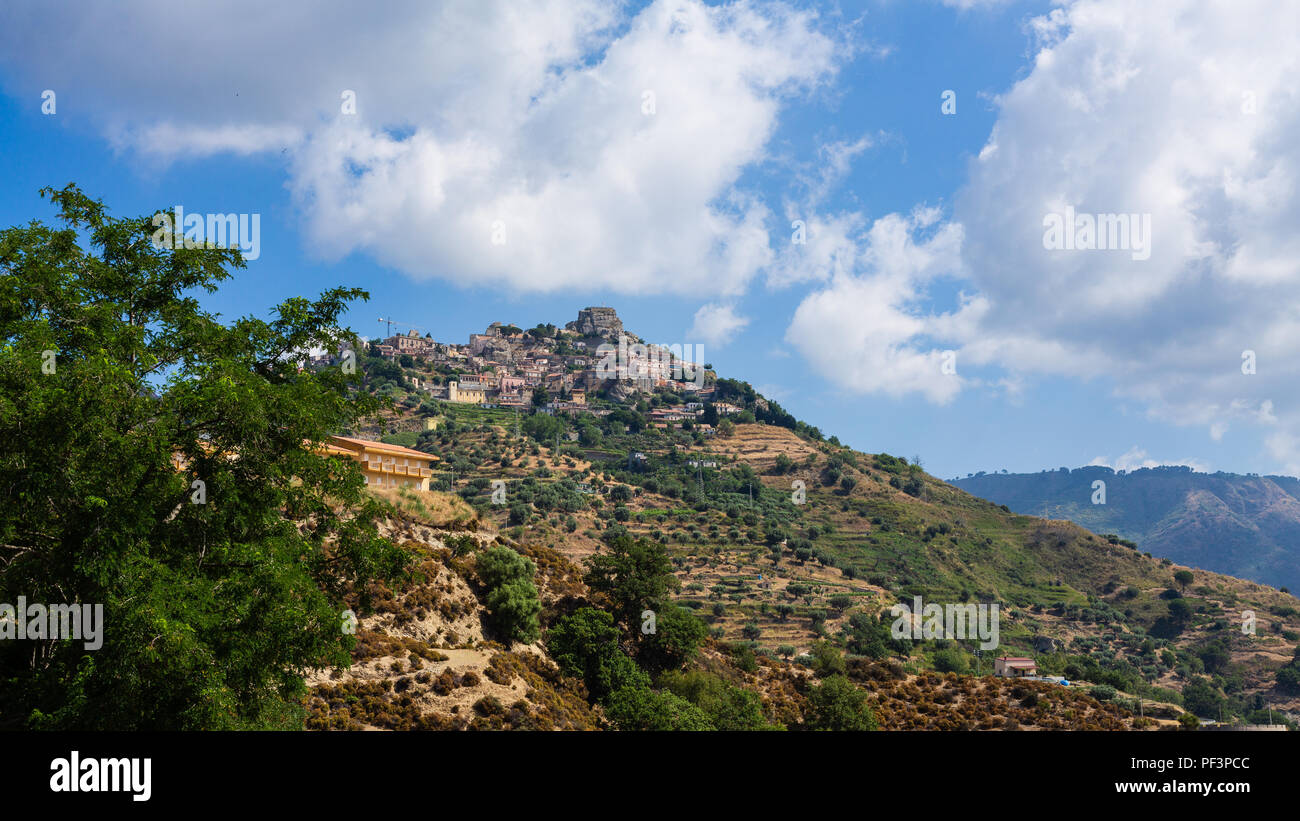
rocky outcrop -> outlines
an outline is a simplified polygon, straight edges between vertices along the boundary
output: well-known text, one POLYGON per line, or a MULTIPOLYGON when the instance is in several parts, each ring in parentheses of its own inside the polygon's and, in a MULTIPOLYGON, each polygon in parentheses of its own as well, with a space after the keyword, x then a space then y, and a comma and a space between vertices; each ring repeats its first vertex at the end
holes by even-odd
POLYGON ((1065 649, 1065 643, 1059 639, 1047 636, 1040 636, 1034 637, 1033 647, 1035 653, 1046 654, 1060 652, 1065 649))
POLYGON ((616 313, 615 309, 606 307, 588 307, 580 310, 577 320, 567 323, 565 328, 588 337, 598 337, 612 341, 616 341, 623 332, 623 325, 616 313))

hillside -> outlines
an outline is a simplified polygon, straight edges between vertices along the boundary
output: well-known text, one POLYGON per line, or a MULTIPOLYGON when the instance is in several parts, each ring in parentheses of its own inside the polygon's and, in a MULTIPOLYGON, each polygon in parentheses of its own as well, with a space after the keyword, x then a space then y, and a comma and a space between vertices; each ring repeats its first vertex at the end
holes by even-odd
MULTIPOLYGON (((875 672, 855 677, 882 709, 886 681, 916 682, 941 673, 988 681, 991 655, 1029 655, 1044 673, 1065 677, 1106 699, 1160 701, 1168 718, 1182 711, 1256 721, 1267 706, 1300 715, 1300 695, 1293 683, 1300 619, 1295 597, 1264 585, 1179 564, 1065 521, 1018 514, 930 476, 902 458, 855 452, 797 420, 741 383, 708 372, 695 414, 682 414, 690 394, 679 384, 640 385, 617 379, 589 390, 586 403, 533 403, 523 408, 438 400, 416 386, 447 375, 437 363, 366 357, 364 365, 396 375, 368 383, 394 400, 394 410, 366 432, 439 456, 435 487, 464 499, 487 526, 521 551, 546 550, 583 565, 626 537, 660 546, 671 563, 676 601, 707 626, 710 645, 699 658, 756 659, 760 669, 816 670, 829 650, 875 672), (997 648, 978 651, 979 640, 890 640, 890 606, 920 597, 927 603, 999 605, 1000 634, 997 648), (1245 611, 1255 614, 1255 633, 1241 630, 1245 611), (715 410, 724 404, 733 408, 724 419, 715 410)), ((764 697, 769 721, 781 711, 764 697)))
POLYGON ((1294 590, 1300 589, 1300 480, 1292 477, 1196 473, 1185 467, 1148 468, 1118 473, 1102 466, 1028 474, 979 474, 951 481, 958 487, 1027 515, 1068 519, 1099 533, 1112 533, 1137 543, 1141 549, 1189 565, 1294 590), (1094 481, 1106 482, 1106 504, 1091 504, 1094 481))
MULTIPOLYGON (((418 559, 412 577, 396 585, 372 584, 373 608, 358 623, 350 668, 315 671, 308 675, 308 730, 610 730, 626 728, 593 700, 582 680, 563 673, 543 642, 517 643, 494 632, 477 567, 482 554, 496 545, 506 545, 533 560, 546 625, 592 602, 591 591, 581 582, 582 570, 559 553, 538 544, 517 543, 494 532, 491 525, 465 516, 466 506, 452 496, 379 493, 397 508, 381 530, 418 559)), ((840 673, 861 694, 881 729, 978 730, 1098 729, 1115 730, 1154 728, 1172 721, 1150 718, 1161 706, 1147 701, 1143 721, 1118 698, 1100 702, 1079 688, 1067 689, 1040 682, 1008 682, 993 677, 914 671, 895 661, 833 655, 812 664, 796 664, 722 640, 708 639, 684 672, 661 674, 656 681, 707 712, 720 729, 807 729, 817 714, 816 693, 828 678, 840 673), (735 723, 748 707, 750 724, 735 723), (719 693, 730 703, 719 708, 719 693)), ((1181 712, 1176 706, 1164 705, 1171 716, 1181 712)), ((348 604, 361 607, 354 593, 348 604)))

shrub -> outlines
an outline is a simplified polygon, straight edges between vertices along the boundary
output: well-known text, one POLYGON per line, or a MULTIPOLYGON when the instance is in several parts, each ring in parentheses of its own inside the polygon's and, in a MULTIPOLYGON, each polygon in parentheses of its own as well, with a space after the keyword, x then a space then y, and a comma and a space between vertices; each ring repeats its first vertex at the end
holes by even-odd
POLYGON ((1116 689, 1108 685, 1098 685, 1089 688, 1089 695, 1099 701, 1111 701, 1116 695, 1116 689))
POLYGON ((756 655, 752 647, 742 644, 732 646, 732 658, 738 669, 748 673, 753 673, 757 671, 758 667, 756 655))
POLYGON ((967 667, 966 655, 960 650, 956 648, 945 648, 935 652, 933 656, 933 665, 935 670, 942 673, 952 672, 957 673, 962 673, 966 671, 967 667))

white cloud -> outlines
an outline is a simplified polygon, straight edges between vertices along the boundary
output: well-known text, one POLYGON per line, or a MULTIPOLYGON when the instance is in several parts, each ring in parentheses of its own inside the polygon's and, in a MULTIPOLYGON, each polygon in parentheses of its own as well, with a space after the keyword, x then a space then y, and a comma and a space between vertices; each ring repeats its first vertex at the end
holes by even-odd
POLYGON ((105 6, 91 3, 78 15, 14 10, 0 46, 20 85, 66 90, 117 145, 158 163, 222 152, 289 151, 290 189, 302 210, 311 249, 329 259, 360 251, 416 278, 440 277, 461 283, 529 291, 608 291, 736 296, 771 259, 767 207, 739 183, 742 173, 763 161, 784 103, 829 81, 849 48, 824 32, 814 13, 759 0, 707 5, 699 0, 660 0, 638 10, 594 0, 506 0, 434 4, 409 1, 373 15, 341 2, 301 5, 243 1, 218 8, 187 6, 184 19, 237 21, 238 38, 222 25, 180 25, 167 5, 141 0, 105 6), (340 113, 343 92, 356 92, 356 116, 340 113))
POLYGON ((288 149, 297 147, 303 139, 303 130, 290 126, 261 125, 219 126, 179 126, 165 122, 139 129, 122 129, 110 135, 111 142, 119 149, 136 148, 165 163, 169 163, 181 157, 195 158, 224 153, 251 155, 275 149, 288 149))
POLYGON ((691 340, 701 340, 713 347, 721 347, 730 342, 736 334, 750 323, 749 318, 738 315, 732 305, 711 303, 703 306, 695 313, 693 323, 688 335, 691 340))
POLYGON ((854 212, 809 219, 809 245, 780 251, 771 282, 829 282, 801 304, 788 334, 821 372, 848 389, 897 395, 915 391, 942 403, 966 385, 1019 386, 1036 374, 1106 380, 1120 397, 1139 400, 1154 419, 1202 427, 1210 438, 1221 439, 1234 423, 1270 431, 1267 442, 1279 464, 1300 464, 1300 324, 1294 304, 1300 281, 1300 99, 1294 80, 1300 64, 1300 5, 1277 6, 1264 0, 1135 4, 1118 0, 1078 0, 1031 21, 1028 27, 1039 48, 1027 75, 995 100, 999 118, 955 203, 950 227, 961 237, 962 275, 970 278, 958 308, 938 315, 921 307, 928 276, 890 276, 926 245, 895 229, 889 241, 862 231, 863 216, 854 212), (1070 206, 1078 213, 1151 215, 1151 254, 1146 260, 1124 251, 1050 251, 1043 246, 1044 217, 1070 206), (959 348, 959 363, 1003 371, 1002 378, 937 380, 931 368, 935 339, 959 348), (1246 349, 1256 353, 1257 372, 1245 375, 1240 366, 1246 349))
POLYGON ((944 346, 934 345, 967 321, 968 313, 981 311, 979 303, 967 302, 951 313, 935 314, 921 307, 927 284, 938 278, 957 275, 961 271, 960 254, 962 235, 960 226, 948 224, 934 228, 935 212, 920 208, 909 217, 892 214, 877 220, 863 235, 837 237, 847 252, 842 268, 832 273, 828 284, 804 298, 796 310, 785 337, 817 371, 831 381, 857 392, 880 392, 894 397, 917 392, 938 403, 950 401, 961 389, 960 365, 954 361, 955 372, 945 373, 944 346))
MULTIPOLYGON (((1202 426, 1212 438, 1222 437, 1233 421, 1300 431, 1300 321, 1293 308, 1300 272, 1300 112, 1294 80, 1300 43, 1300 8, 1263 2, 1133 4, 1116 0, 1081 0, 1036 20, 1031 27, 1042 46, 1028 75, 998 99, 999 119, 954 210, 966 233, 965 259, 986 310, 962 351, 969 361, 1000 365, 1013 372, 1109 378, 1120 395, 1142 400, 1156 419, 1202 426), (1141 262, 1125 252, 1044 250, 1042 217, 1068 203, 1082 213, 1150 213, 1153 238, 1151 258, 1141 262), (1253 376, 1241 373, 1241 354, 1254 349, 1260 364, 1253 376)), ((1287 458, 1286 436, 1272 436, 1275 457, 1287 458)))

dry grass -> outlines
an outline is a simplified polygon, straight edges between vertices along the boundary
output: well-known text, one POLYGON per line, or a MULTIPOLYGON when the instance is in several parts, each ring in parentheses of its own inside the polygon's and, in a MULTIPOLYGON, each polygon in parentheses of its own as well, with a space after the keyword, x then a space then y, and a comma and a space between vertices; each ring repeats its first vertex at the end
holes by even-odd
POLYGON ((458 529, 476 525, 479 516, 466 502, 456 495, 435 491, 422 491, 403 488, 367 488, 368 492, 391 505, 406 516, 435 527, 458 529))

